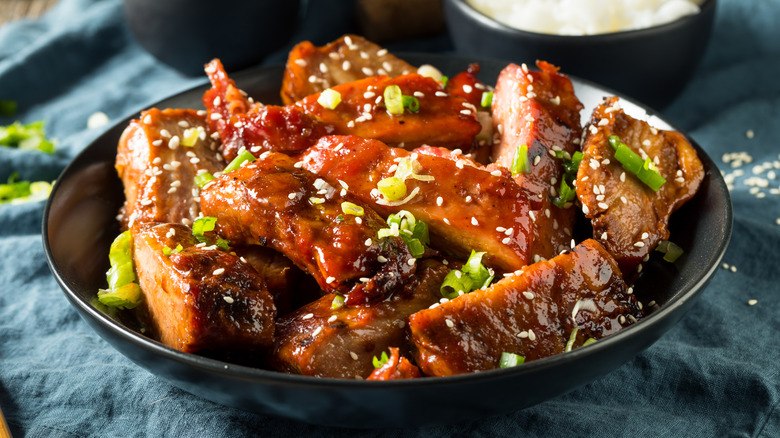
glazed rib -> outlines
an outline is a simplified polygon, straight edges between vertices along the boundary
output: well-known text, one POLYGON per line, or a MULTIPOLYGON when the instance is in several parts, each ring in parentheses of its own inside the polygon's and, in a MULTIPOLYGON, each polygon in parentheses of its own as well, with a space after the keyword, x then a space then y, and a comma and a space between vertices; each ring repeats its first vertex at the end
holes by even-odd
POLYGON ((587 240, 569 252, 529 266, 520 274, 506 277, 484 290, 478 290, 461 296, 430 309, 421 310, 410 317, 411 340, 416 350, 415 356, 417 364, 427 376, 445 376, 498 368, 502 352, 517 354, 531 361, 563 352, 574 328, 578 329, 573 346, 578 348, 588 338, 599 339, 617 331, 643 315, 634 295, 629 293, 616 263, 597 241, 587 240))
POLYGON ((681 133, 654 129, 648 123, 629 116, 621 109, 617 97, 606 100, 594 110, 583 149, 584 157, 578 172, 576 190, 586 216, 591 219, 594 237, 602 243, 617 261, 629 281, 634 278, 641 264, 661 240, 669 239, 668 221, 671 214, 695 194, 704 176, 703 166, 694 148, 681 133), (655 161, 659 172, 667 181, 656 193, 614 159, 614 152, 608 141, 610 135, 616 135, 628 146, 642 158, 649 157, 655 161))
POLYGON ((322 289, 328 292, 347 294, 348 303, 362 303, 385 296, 398 288, 406 278, 414 273, 415 265, 407 246, 400 237, 377 238, 378 230, 387 226, 384 220, 367 205, 347 194, 341 195, 341 187, 331 185, 305 169, 298 168, 290 157, 279 153, 265 153, 257 160, 236 170, 222 175, 205 187, 201 195, 202 210, 205 215, 217 217, 217 232, 234 244, 268 246, 284 254, 304 271, 314 276, 322 289), (345 213, 342 206, 347 201, 363 207, 364 215, 358 216, 345 213))
POLYGON ((400 348, 403 353, 408 352, 405 339, 407 317, 418 310, 426 308, 440 299, 439 287, 448 271, 442 264, 429 259, 421 261, 417 275, 406 284, 403 290, 384 301, 353 307, 349 306, 333 309, 332 304, 335 295, 329 294, 278 320, 277 325, 274 354, 271 362, 275 368, 282 371, 311 376, 345 378, 367 378, 374 370, 372 359, 379 356, 390 347, 400 348))
POLYGON ((296 45, 289 53, 282 84, 281 96, 284 103, 289 105, 310 95, 318 93, 333 86, 358 80, 377 75, 396 76, 416 72, 416 68, 391 54, 385 49, 357 35, 346 35, 324 46, 317 47, 307 40, 296 45))
POLYGON ((214 351, 225 352, 259 351, 271 345, 273 336, 276 311, 273 300, 261 276, 250 266, 231 254, 209 247, 199 247, 189 228, 180 224, 159 224, 145 228, 138 226, 133 229, 134 263, 144 298, 141 306, 148 313, 151 333, 172 348, 186 352, 214 351), (166 256, 163 251, 164 247, 175 251, 178 245, 182 247, 180 251, 166 256))
POLYGON ((125 201, 122 211, 122 228, 126 229, 136 224, 165 223, 179 223, 190 224, 200 213, 198 197, 199 190, 194 179, 199 172, 215 172, 225 167, 224 161, 218 151, 218 142, 212 139, 204 117, 193 110, 173 109, 160 110, 151 109, 141 113, 139 118, 131 121, 119 140, 115 168, 124 185, 125 201), (188 147, 181 144, 186 135, 194 132, 198 136, 193 146, 188 147))
POLYGON ((540 71, 530 71, 523 65, 510 64, 500 73, 494 93, 492 111, 498 140, 493 149, 493 160, 499 165, 510 169, 519 146, 528 146, 528 159, 531 164, 531 173, 518 173, 514 176, 517 183, 542 202, 542 206, 531 213, 534 218, 529 252, 534 259, 548 259, 569 247, 575 220, 574 208, 559 208, 551 202, 556 195, 563 173, 561 160, 550 155, 558 151, 565 152, 569 157, 577 150, 581 129, 579 111, 584 107, 574 94, 573 86, 569 78, 558 73, 558 69, 545 62, 538 62, 540 71))
POLYGON ((504 271, 513 271, 527 265, 527 240, 530 227, 528 198, 525 191, 518 187, 505 169, 497 168, 490 170, 460 156, 448 158, 427 153, 414 153, 402 149, 389 147, 379 141, 352 136, 326 136, 300 157, 304 167, 330 181, 344 181, 348 187, 349 192, 384 216, 404 210, 411 212, 416 218, 427 223, 430 231, 432 247, 453 254, 465 260, 472 250, 487 252, 484 259, 488 265, 504 271), (420 164, 419 174, 434 177, 432 181, 405 180, 410 195, 417 190, 416 195, 401 205, 383 201, 377 190, 377 182, 393 175, 392 168, 401 159, 412 159, 420 164))

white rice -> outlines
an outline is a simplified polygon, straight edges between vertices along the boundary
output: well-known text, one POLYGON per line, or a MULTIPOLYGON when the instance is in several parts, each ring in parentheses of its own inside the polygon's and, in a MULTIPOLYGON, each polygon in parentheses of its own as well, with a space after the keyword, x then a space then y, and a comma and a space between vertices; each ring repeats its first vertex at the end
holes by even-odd
POLYGON ((673 21, 684 16, 698 13, 704 0, 466 0, 470 5, 480 12, 508 26, 522 30, 540 33, 566 35, 591 35, 646 28, 655 26, 673 21))

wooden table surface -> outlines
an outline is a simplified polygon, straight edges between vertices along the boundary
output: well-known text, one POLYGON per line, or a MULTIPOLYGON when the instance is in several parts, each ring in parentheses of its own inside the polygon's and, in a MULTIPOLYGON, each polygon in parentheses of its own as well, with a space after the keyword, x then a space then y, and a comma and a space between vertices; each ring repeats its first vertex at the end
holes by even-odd
POLYGON ((0 0, 0 25, 6 22, 23 18, 35 18, 53 6, 59 0, 0 0))

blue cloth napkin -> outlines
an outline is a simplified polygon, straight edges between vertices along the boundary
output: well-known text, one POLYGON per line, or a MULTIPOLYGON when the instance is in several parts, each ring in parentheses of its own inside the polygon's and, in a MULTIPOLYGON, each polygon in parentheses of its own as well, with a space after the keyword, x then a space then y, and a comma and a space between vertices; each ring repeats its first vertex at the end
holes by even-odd
MULTIPOLYGON (((713 37, 694 80, 663 114, 694 137, 718 163, 732 187, 735 225, 725 264, 683 320, 655 344, 613 372, 577 390, 521 411, 471 422, 401 430, 346 431, 250 413, 212 403, 185 392, 143 370, 108 345, 80 319, 55 282, 45 262, 41 240, 42 202, 0 206, 0 405, 15 436, 169 436, 173 437, 242 436, 570 436, 780 437, 780 274, 780 194, 780 26, 780 2, 773 0, 721 0, 713 37), (742 164, 731 159, 733 152, 744 152, 742 164)), ((10 23, 0 27, 0 98, 19 101, 19 112, 12 118, 0 117, 0 124, 46 120, 49 134, 58 139, 57 152, 52 155, 0 147, 0 182, 16 171, 26 180, 52 180, 103 128, 87 129, 87 117, 100 110, 116 121, 167 95, 205 81, 176 73, 144 52, 128 34, 119 0, 62 0, 39 20, 10 23)), ((322 14, 338 15, 350 2, 310 2, 313 11, 295 39, 308 38, 319 44, 352 30, 349 19, 321 20, 322 14)), ((391 46, 408 50, 451 51, 446 36, 391 46)), ((267 64, 284 60, 283 50, 267 58, 267 64)))

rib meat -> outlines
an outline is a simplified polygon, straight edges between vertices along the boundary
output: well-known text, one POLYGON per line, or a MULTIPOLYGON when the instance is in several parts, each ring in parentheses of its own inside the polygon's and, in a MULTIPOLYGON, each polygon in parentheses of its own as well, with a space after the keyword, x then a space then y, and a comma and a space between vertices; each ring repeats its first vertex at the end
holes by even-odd
POLYGON ((420 262, 418 273, 403 289, 386 300, 366 305, 331 308, 335 294, 328 294, 277 321, 274 353, 271 362, 277 370, 310 376, 344 378, 367 378, 374 370, 372 359, 379 356, 390 347, 401 348, 402 353, 407 351, 405 336, 406 319, 409 315, 431 305, 440 299, 439 287, 448 271, 445 266, 430 259, 420 262))
POLYGON ((190 224, 199 214, 198 188, 193 179, 200 172, 214 172, 224 168, 225 162, 217 151, 218 142, 212 139, 204 117, 193 110, 177 109, 151 109, 141 113, 139 119, 133 119, 120 137, 115 165, 119 176, 123 181, 126 200, 122 209, 122 228, 126 229, 136 224, 163 223, 179 223, 190 224), (197 140, 191 148, 181 144, 186 134, 197 133, 197 140))
POLYGON ((703 166, 694 148, 680 132, 657 130, 646 122, 629 116, 620 108, 618 99, 614 97, 606 100, 594 110, 583 148, 584 157, 578 172, 576 190, 586 216, 591 219, 594 235, 616 259, 627 280, 634 278, 642 263, 661 240, 669 239, 668 221, 671 214, 695 194, 704 176, 703 166), (650 157, 666 181, 656 192, 642 182, 632 173, 624 170, 621 164, 614 159, 614 151, 607 141, 610 135, 616 135, 628 146, 643 158, 650 157))
POLYGON ((325 136, 301 157, 304 167, 330 181, 344 181, 348 187, 349 192, 384 215, 406 210, 429 225, 432 247, 449 252, 465 260, 472 250, 488 252, 483 259, 488 265, 504 271, 513 271, 527 265, 527 241, 530 228, 528 195, 513 180, 506 169, 498 168, 491 170, 459 156, 447 158, 428 153, 414 153, 402 149, 389 147, 380 141, 352 136, 325 136), (390 169, 402 159, 412 159, 420 164, 419 174, 435 177, 433 181, 406 180, 407 190, 411 195, 417 190, 416 195, 403 204, 385 202, 377 192, 377 182, 393 175, 390 169))
POLYGON ((213 131, 218 132, 223 142, 223 154, 228 161, 234 159, 241 148, 245 148, 257 156, 266 151, 293 153, 299 152, 314 144, 319 137, 333 132, 333 128, 316 120, 297 107, 287 106, 264 105, 253 101, 246 97, 244 92, 236 87, 235 82, 229 78, 220 61, 215 58, 205 68, 213 87, 204 93, 203 102, 208 111, 208 121, 213 131))
POLYGON ((357 35, 346 35, 322 47, 317 47, 307 40, 296 45, 289 53, 282 84, 281 96, 284 104, 290 104, 334 86, 377 75, 396 76, 416 72, 416 68, 391 54, 385 49, 357 35))
POLYGON ((304 271, 314 276, 322 289, 328 292, 347 294, 348 303, 361 303, 385 296, 400 287, 404 280, 415 272, 415 264, 407 246, 400 237, 377 238, 377 230, 387 227, 385 221, 367 205, 348 194, 341 195, 341 187, 331 185, 305 169, 298 168, 290 157, 279 153, 265 153, 261 158, 234 171, 221 175, 205 187, 201 195, 202 210, 205 215, 217 217, 217 232, 233 244, 268 246, 284 254, 304 271), (356 216, 345 213, 342 205, 345 201, 364 206, 364 215, 356 216))
POLYGON ((569 78, 558 73, 556 67, 541 61, 537 63, 541 71, 530 71, 523 65, 510 64, 500 73, 494 93, 492 111, 498 140, 493 149, 493 158, 497 165, 511 168, 518 147, 524 145, 528 146, 528 159, 531 164, 531 173, 516 173, 515 178, 517 183, 542 201, 541 207, 531 213, 534 219, 530 244, 530 253, 535 259, 552 257, 569 246, 576 217, 574 208, 560 208, 552 204, 564 172, 561 159, 551 156, 558 151, 565 152, 570 157, 577 150, 581 129, 579 113, 583 106, 574 94, 573 86, 569 78))
POLYGON ((133 229, 133 252, 136 271, 144 298, 141 305, 148 315, 151 333, 167 346, 185 352, 211 351, 220 352, 258 351, 270 346, 272 342, 276 312, 272 296, 267 290, 262 277, 250 266, 229 253, 207 247, 199 247, 189 228, 180 224, 158 224, 145 227, 138 226, 133 229), (182 251, 166 256, 162 248, 175 249, 179 244, 182 251))
POLYGON ((634 295, 629 293, 616 263, 598 242, 591 239, 582 243, 569 252, 528 266, 522 273, 506 277, 484 290, 478 290, 458 297, 434 308, 421 310, 409 318, 412 343, 416 349, 415 357, 417 364, 427 376, 445 376, 498 368, 502 352, 519 354, 529 361, 564 352, 572 331, 576 328, 574 347, 581 346, 587 338, 600 339, 619 330, 642 316, 642 312, 634 295))
POLYGON ((342 102, 332 110, 319 104, 320 93, 306 97, 295 104, 319 121, 334 127, 333 134, 353 135, 380 140, 389 145, 411 149, 425 144, 467 151, 471 149, 474 138, 481 130, 481 124, 477 121, 475 108, 463 98, 449 95, 434 79, 414 73, 397 77, 377 76, 338 85, 331 88, 340 94, 342 102), (407 110, 402 114, 392 115, 387 112, 383 98, 384 90, 391 85, 399 86, 403 95, 414 96, 419 100, 419 111, 413 114, 407 110))

